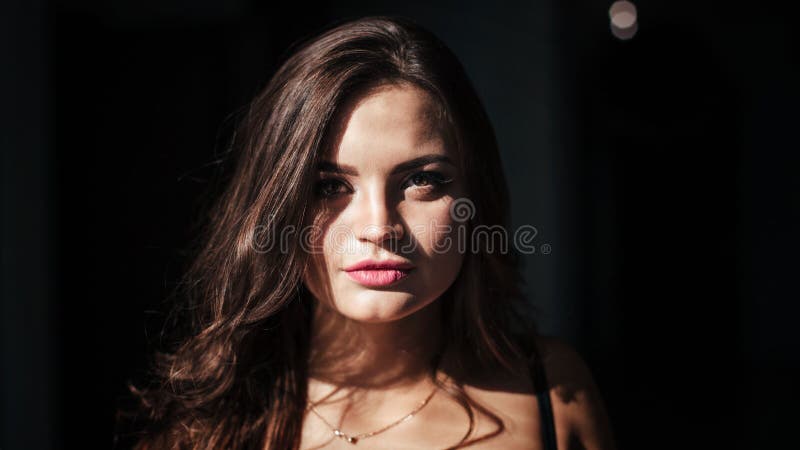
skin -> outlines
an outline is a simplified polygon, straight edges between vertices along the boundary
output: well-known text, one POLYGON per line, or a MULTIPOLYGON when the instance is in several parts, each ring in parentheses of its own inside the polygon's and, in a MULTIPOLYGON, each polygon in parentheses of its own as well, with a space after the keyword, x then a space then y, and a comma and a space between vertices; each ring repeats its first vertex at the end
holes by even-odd
MULTIPOLYGON (((346 105, 336 124, 336 137, 318 179, 315 228, 319 231, 312 240, 314 251, 303 281, 316 300, 311 343, 309 399, 326 420, 351 435, 378 429, 406 415, 435 389, 427 367, 442 338, 440 329, 441 309, 437 300, 455 280, 464 257, 455 247, 445 251, 441 245, 449 236, 443 225, 458 226, 449 215, 450 204, 463 195, 465 182, 437 118, 434 100, 423 90, 408 84, 387 84, 369 90, 346 105), (415 265, 408 277, 389 287, 365 287, 351 280, 342 269, 367 258, 403 260, 415 265), (422 157, 448 158, 452 163, 439 160, 398 172, 399 166, 422 157)), ((575 352, 559 341, 550 339, 540 341, 549 379, 560 448, 611 449, 612 445, 607 419, 589 372, 575 352)), ((459 373, 448 362, 453 355, 446 355, 438 377, 458 377, 468 394, 500 416, 506 425, 505 432, 468 448, 539 449, 539 411, 529 378, 509 375, 485 377, 459 373)), ((468 419, 462 407, 439 390, 414 418, 359 443, 362 448, 445 448, 458 442, 468 428, 468 419)), ((330 428, 315 414, 308 412, 304 419, 301 448, 352 449, 353 445, 332 436, 330 428)), ((493 424, 478 413, 476 436, 493 433, 493 424)))

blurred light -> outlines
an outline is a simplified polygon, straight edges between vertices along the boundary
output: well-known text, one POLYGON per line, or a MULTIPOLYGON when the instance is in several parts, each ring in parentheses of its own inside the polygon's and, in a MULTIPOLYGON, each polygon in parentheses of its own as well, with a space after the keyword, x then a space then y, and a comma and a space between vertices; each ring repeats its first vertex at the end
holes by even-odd
POLYGON ((635 35, 638 30, 638 24, 634 22, 633 26, 626 28, 619 28, 613 25, 613 22, 611 26, 611 31, 614 36, 622 40, 626 40, 631 39, 635 35))
POLYGON ((637 16, 637 11, 634 4, 625 0, 621 0, 613 3, 609 10, 610 25, 612 34, 619 39, 626 40, 633 37, 638 29, 637 16))

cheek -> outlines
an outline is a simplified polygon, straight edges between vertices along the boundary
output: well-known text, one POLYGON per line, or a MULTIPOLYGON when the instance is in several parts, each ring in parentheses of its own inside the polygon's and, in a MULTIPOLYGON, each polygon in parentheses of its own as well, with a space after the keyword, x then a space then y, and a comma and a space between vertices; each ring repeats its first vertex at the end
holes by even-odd
POLYGON ((328 297, 329 292, 330 281, 323 254, 317 253, 310 254, 305 268, 303 280, 305 285, 314 296, 318 299, 324 299, 328 297))
POLYGON ((414 238, 417 242, 417 251, 418 257, 416 261, 419 266, 419 281, 417 288, 424 297, 434 299, 441 295, 455 280, 462 266, 464 254, 459 243, 464 233, 465 224, 454 220, 450 214, 450 206, 453 199, 449 199, 415 206, 413 215, 410 211, 407 219, 413 230, 414 238))
POLYGON ((414 208, 414 210, 409 212, 406 218, 420 253, 430 258, 435 258, 458 253, 458 238, 460 229, 465 225, 452 219, 450 212, 450 206, 453 200, 449 198, 414 208))
POLYGON ((336 263, 336 254, 329 242, 332 234, 331 230, 336 229, 333 219, 329 215, 321 214, 315 220, 313 224, 304 228, 301 239, 304 249, 309 255, 304 275, 304 282, 311 292, 319 299, 330 299, 330 276, 332 268, 336 263))

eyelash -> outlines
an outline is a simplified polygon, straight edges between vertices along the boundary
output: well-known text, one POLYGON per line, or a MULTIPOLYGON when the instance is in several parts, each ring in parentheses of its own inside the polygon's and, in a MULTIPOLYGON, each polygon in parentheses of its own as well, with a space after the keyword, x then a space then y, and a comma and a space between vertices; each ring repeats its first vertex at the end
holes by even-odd
MULTIPOLYGON (((421 171, 413 174, 406 178, 402 184, 403 188, 407 188, 414 180, 421 176, 423 177, 423 181, 428 183, 417 188, 436 190, 453 181, 453 178, 448 178, 440 172, 432 171, 421 171)), ((329 193, 325 191, 325 187, 333 185, 347 185, 343 180, 336 178, 326 178, 318 181, 315 186, 314 190, 317 196, 325 198, 332 198, 345 192, 329 193)))

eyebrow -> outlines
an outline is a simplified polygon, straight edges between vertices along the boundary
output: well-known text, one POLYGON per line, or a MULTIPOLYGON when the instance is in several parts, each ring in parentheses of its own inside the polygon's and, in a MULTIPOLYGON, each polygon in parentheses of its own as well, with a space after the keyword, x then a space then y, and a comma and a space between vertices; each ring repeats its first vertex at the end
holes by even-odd
MULTIPOLYGON (((437 155, 431 154, 418 157, 400 164, 395 167, 391 173, 392 175, 408 171, 427 164, 438 162, 449 164, 455 166, 453 162, 449 157, 442 155, 437 155)), ((351 166, 341 165, 328 161, 323 161, 318 164, 318 171, 325 172, 335 173, 353 176, 357 176, 357 170, 351 166)))

